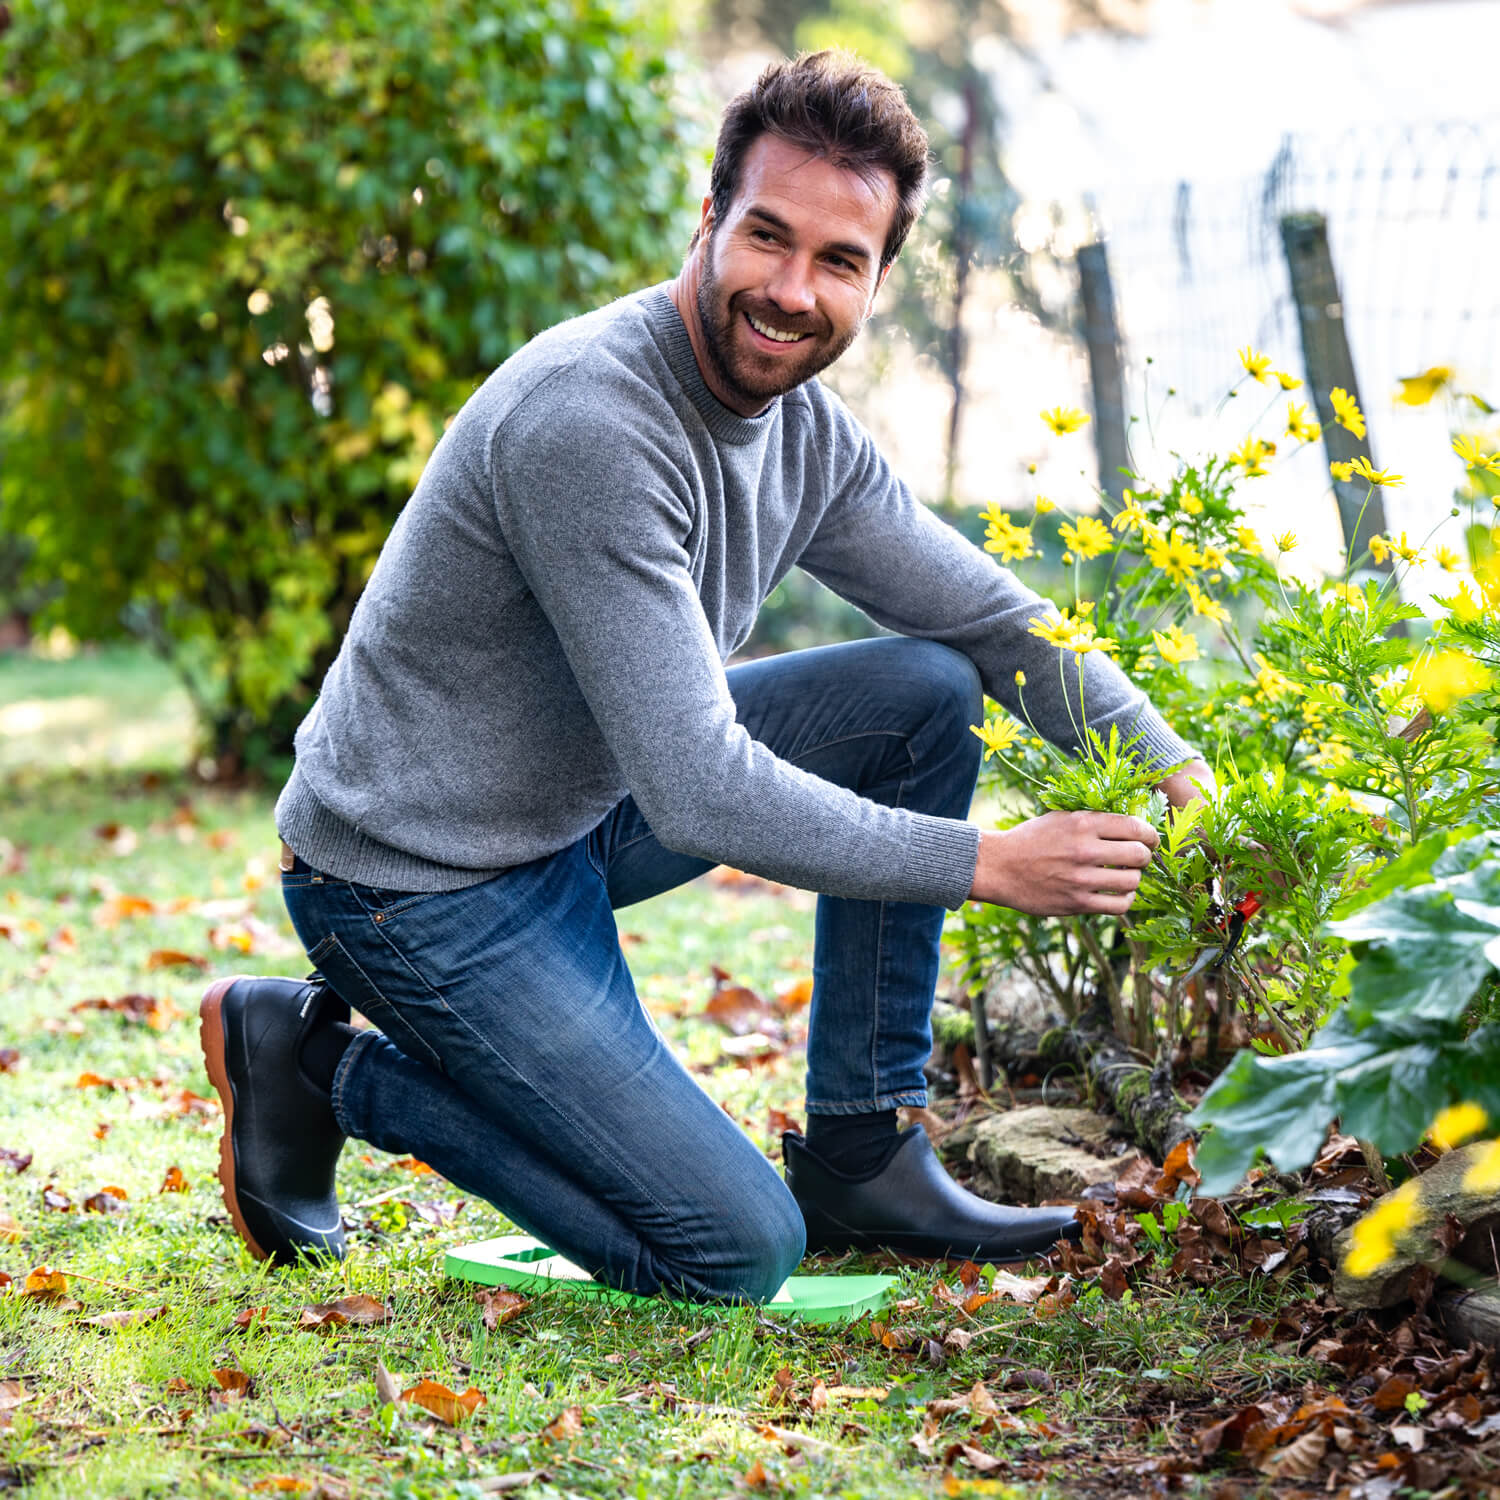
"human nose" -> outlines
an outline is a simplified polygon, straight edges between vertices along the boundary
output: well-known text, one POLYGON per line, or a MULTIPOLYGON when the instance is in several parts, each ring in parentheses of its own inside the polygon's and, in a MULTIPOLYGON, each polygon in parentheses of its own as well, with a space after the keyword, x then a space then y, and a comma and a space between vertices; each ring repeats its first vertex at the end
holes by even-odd
POLYGON ((780 309, 790 314, 810 313, 815 309, 816 301, 812 284, 812 267, 810 258, 794 254, 782 258, 767 286, 767 295, 780 309))

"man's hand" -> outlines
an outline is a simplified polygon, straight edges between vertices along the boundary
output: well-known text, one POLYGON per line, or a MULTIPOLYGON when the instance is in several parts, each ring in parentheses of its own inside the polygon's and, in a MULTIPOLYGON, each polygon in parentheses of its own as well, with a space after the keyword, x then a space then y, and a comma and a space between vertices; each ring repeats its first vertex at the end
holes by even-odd
POLYGON ((971 898, 1042 916, 1085 914, 1121 915, 1128 910, 1159 837, 1145 819, 1112 813, 1050 812, 1003 831, 982 833, 971 898))
POLYGON ((1195 799, 1207 795, 1211 796, 1217 788, 1213 770, 1202 759, 1195 759, 1159 783, 1157 788, 1164 793, 1170 805, 1180 808, 1195 799))

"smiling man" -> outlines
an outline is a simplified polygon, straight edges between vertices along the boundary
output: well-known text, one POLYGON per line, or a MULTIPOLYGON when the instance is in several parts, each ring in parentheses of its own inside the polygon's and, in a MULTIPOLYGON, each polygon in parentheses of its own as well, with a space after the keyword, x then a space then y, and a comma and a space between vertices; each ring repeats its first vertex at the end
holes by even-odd
MULTIPOLYGON (((392 532, 297 746, 297 767, 277 806, 285 901, 321 981, 239 980, 215 985, 201 1007, 209 1072, 226 1105, 221 1174, 234 1223, 257 1256, 343 1252, 333 1168, 346 1135, 420 1158, 613 1286, 711 1300, 770 1298, 804 1252, 862 1247, 999 1260, 1042 1251, 1074 1228, 1069 1209, 1006 1208, 970 1196, 945 1175, 920 1127, 898 1130, 897 1108, 921 1105, 944 910, 974 898, 1037 913, 1123 913, 1156 841, 1149 824, 1117 814, 1050 814, 1001 833, 964 821, 978 769, 982 688, 1014 708, 1018 669, 1034 682, 1028 705, 1041 733, 1077 745, 1053 647, 1027 632, 1039 599, 916 502, 845 407, 813 378, 855 338, 923 202, 929 148, 897 87, 856 62, 827 52, 772 66, 727 108, 699 225, 679 277, 537 337, 496 372, 456 416, 392 532), (808 1137, 785 1138, 786 1183, 671 1054, 636 998, 613 912, 697 876, 720 861, 819 892, 807 1076, 808 1137), (798 564, 897 634, 728 667, 767 595, 798 564), (375 1024, 352 1030, 347 1006, 375 1024)), ((1111 664, 1094 654, 1084 662, 1089 722, 1131 733, 1178 803, 1208 771, 1191 753, 1111 664)))

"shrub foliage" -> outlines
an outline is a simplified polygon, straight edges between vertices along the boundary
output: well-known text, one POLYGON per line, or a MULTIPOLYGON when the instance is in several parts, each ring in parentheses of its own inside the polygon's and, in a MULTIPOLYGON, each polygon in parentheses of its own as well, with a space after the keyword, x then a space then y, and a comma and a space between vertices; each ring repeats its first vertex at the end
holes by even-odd
POLYGON ((429 0, 244 0, 140 7, 125 0, 43 0, 18 7, 0 65, 0 531, 25 536, 34 574, 57 585, 52 618, 89 637, 127 630, 153 641, 188 681, 214 754, 241 762, 284 751, 337 645, 381 542, 448 418, 489 370, 536 331, 665 273, 691 164, 673 102, 662 31, 609 0, 429 0))

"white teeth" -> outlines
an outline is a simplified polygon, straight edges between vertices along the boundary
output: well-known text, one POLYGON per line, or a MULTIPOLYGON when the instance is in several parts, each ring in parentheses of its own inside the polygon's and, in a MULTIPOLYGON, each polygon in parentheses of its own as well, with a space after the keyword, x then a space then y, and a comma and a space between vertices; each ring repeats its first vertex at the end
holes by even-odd
POLYGON ((803 333, 785 332, 773 328, 761 322, 752 315, 747 315, 752 327, 762 335, 775 341, 786 343, 797 342, 807 336, 803 333))

